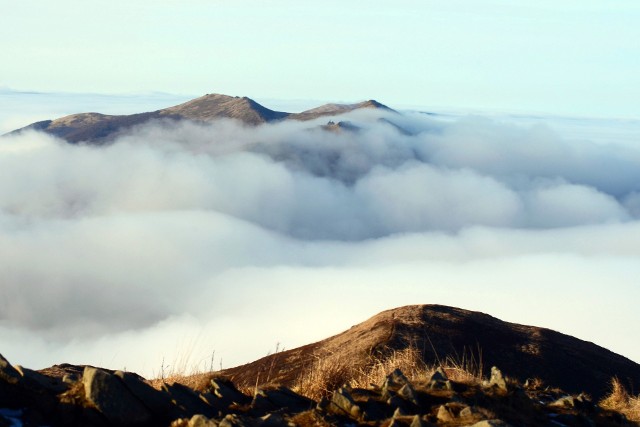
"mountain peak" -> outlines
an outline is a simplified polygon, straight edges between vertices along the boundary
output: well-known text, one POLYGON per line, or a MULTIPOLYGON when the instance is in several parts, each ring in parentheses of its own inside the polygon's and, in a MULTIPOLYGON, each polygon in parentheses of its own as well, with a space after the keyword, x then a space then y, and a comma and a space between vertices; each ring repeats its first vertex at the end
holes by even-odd
POLYGON ((394 112, 396 111, 375 100, 371 99, 370 100, 364 101, 358 103, 348 104, 330 103, 311 109, 302 112, 297 114, 292 114, 291 118, 302 121, 311 120, 319 117, 341 115, 353 111, 361 109, 379 109, 394 112))
POLYGON ((216 94, 208 94, 203 96, 176 106, 167 108, 159 111, 161 115, 166 116, 177 117, 197 121, 210 121, 217 118, 231 118, 239 120, 245 123, 255 125, 282 119, 288 116, 288 113, 274 111, 267 108, 247 97, 241 97, 216 94))
MULTIPOLYGON (((395 111, 373 99, 353 104, 343 104, 333 103, 295 114, 271 110, 248 97, 232 96, 215 93, 210 93, 175 106, 155 111, 128 115, 107 115, 93 112, 74 114, 53 120, 48 120, 37 122, 12 132, 18 132, 29 129, 41 131, 60 137, 71 143, 87 142, 93 144, 101 144, 111 141, 118 135, 127 130, 155 119, 191 120, 197 122, 209 122, 223 118, 234 119, 248 125, 256 125, 288 119, 304 121, 326 116, 334 116, 365 108, 378 109, 394 112, 395 111)), ((336 130, 333 127, 327 130, 336 130)))

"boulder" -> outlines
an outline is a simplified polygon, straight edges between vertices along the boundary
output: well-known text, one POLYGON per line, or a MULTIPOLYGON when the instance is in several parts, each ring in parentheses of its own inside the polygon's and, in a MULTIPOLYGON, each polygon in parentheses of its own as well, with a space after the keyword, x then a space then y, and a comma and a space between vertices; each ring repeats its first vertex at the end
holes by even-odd
POLYGON ((23 378, 25 387, 32 389, 49 392, 55 394, 63 393, 68 388, 59 378, 55 378, 44 375, 36 371, 16 365, 15 368, 23 378))
POLYGON ((218 415, 217 411, 204 400, 199 394, 188 387, 178 383, 175 383, 171 385, 163 384, 162 389, 164 392, 168 393, 174 404, 184 413, 189 416, 200 414, 210 417, 214 417, 218 415))
POLYGON ((252 427, 257 425, 258 423, 255 421, 246 417, 241 416, 236 414, 229 414, 222 419, 219 424, 219 427, 252 427))
POLYGON ((446 374, 440 366, 434 373, 431 377, 427 385, 427 389, 432 390, 452 390, 452 385, 446 374))
POLYGON ((312 400, 298 394, 285 387, 279 387, 275 389, 257 389, 253 400, 251 404, 252 408, 261 411, 267 411, 280 409, 292 413, 302 412, 311 409, 316 403, 312 400))
POLYGON ((187 426, 188 427, 217 427, 218 425, 215 421, 208 418, 203 415, 199 414, 196 414, 189 419, 187 426))
POLYGON ((491 376, 488 385, 498 390, 503 392, 507 392, 508 390, 507 384, 501 371, 497 367, 493 366, 491 369, 491 376))
POLYGON ((476 423, 471 427, 511 427, 511 425, 501 420, 497 419, 492 419, 494 420, 484 420, 476 423))
POLYGON ((419 404, 416 392, 412 385, 409 383, 405 383, 398 391, 398 396, 410 403, 414 404, 414 405, 418 406, 419 404))
POLYGON ((445 423, 453 421, 455 418, 455 416, 451 411, 446 405, 440 405, 438 408, 436 415, 437 420, 445 423))
POLYGON ((333 412, 340 415, 346 415, 358 419, 362 416, 362 410, 345 388, 340 388, 334 392, 331 400, 328 406, 329 411, 333 412))
POLYGON ((415 415, 412 420, 410 426, 411 427, 427 427, 431 425, 428 421, 426 421, 421 417, 419 415, 415 415))
POLYGON ((211 393, 222 400, 223 405, 227 407, 232 404, 242 405, 250 403, 252 399, 248 396, 238 390, 232 382, 228 380, 220 378, 215 378, 210 381, 211 387, 211 393))
POLYGON ((393 392, 395 392, 399 389, 404 385, 409 383, 409 381, 400 369, 396 369, 388 375, 384 380, 381 386, 381 394, 385 400, 392 396, 393 392))
POLYGON ((23 378, 18 371, 0 354, 0 379, 7 383, 15 385, 23 378))
POLYGON ((97 409, 101 413, 113 424, 125 426, 130 426, 143 425, 149 423, 151 419, 151 414, 143 404, 129 391, 121 380, 114 375, 93 367, 85 367, 82 380, 86 397, 97 409))
POLYGON ((113 374, 122 381, 126 387, 137 399, 141 401, 143 405, 151 411, 155 418, 167 416, 172 406, 171 398, 166 392, 160 391, 155 389, 145 382, 143 378, 133 373, 120 371, 117 371, 113 374))

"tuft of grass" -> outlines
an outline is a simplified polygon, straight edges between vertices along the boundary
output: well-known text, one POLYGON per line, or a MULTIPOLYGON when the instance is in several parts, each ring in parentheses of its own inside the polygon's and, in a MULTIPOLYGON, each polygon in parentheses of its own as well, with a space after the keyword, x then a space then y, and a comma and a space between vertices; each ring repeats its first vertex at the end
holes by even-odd
POLYGON ((345 360, 339 356, 334 354, 330 354, 323 357, 316 356, 314 361, 311 366, 303 371, 293 385, 292 390, 296 392, 312 399, 319 400, 324 397, 328 397, 332 392, 353 379, 355 372, 354 367, 345 360))
POLYGON ((634 396, 630 395, 620 380, 615 376, 611 381, 611 393, 598 403, 602 408, 621 413, 627 417, 631 421, 640 422, 640 395, 634 396))
MULTIPOLYGON (((399 368, 407 378, 413 382, 429 381, 438 366, 429 366, 424 363, 421 353, 416 347, 410 346, 402 350, 394 350, 383 357, 372 358, 367 365, 354 367, 352 361, 345 360, 335 353, 316 357, 314 362, 300 374, 292 388, 296 392, 315 400, 330 396, 332 392, 344 385, 352 387, 366 388, 373 384, 379 386, 389 374, 399 368)), ((480 384, 482 380, 482 363, 477 363, 471 358, 457 360, 448 357, 442 367, 452 381, 468 384, 480 384)))

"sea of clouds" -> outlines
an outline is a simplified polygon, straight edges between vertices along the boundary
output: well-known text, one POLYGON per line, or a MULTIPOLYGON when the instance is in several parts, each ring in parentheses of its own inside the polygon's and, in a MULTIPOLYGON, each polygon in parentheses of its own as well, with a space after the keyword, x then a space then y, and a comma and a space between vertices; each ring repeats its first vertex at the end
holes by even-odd
POLYGON ((158 375, 162 368, 179 370, 210 367, 213 354, 215 367, 227 367, 263 356, 277 346, 290 348, 332 335, 382 310, 405 304, 438 303, 484 311, 505 320, 548 327, 594 342, 640 362, 638 302, 640 294, 640 138, 595 138, 541 124, 477 117, 443 117, 414 112, 359 111, 336 119, 350 121, 360 130, 335 132, 321 129, 327 118, 311 122, 283 122, 250 128, 226 119, 208 125, 163 120, 134 129, 107 146, 71 145, 43 133, 29 132, 0 138, 0 351, 11 361, 35 368, 63 362, 84 363, 137 371, 146 376, 158 375))

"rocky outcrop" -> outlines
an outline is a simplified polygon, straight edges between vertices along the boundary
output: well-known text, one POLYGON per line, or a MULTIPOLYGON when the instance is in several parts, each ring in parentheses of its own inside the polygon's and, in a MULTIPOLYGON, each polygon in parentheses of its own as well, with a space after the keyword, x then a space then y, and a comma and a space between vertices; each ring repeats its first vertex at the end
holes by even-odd
POLYGON ((484 383, 462 383, 450 380, 442 368, 424 381, 412 382, 399 370, 392 371, 380 384, 372 384, 366 388, 340 387, 318 402, 301 395, 286 387, 256 388, 251 396, 241 392, 228 379, 214 378, 204 390, 198 391, 179 384, 163 384, 161 391, 150 387, 144 379, 132 373, 114 372, 87 366, 78 381, 70 383, 22 368, 18 370, 0 356, 2 373, 0 377, 0 426, 23 425, 27 427, 44 425, 66 427, 86 426, 99 427, 160 427, 242 427, 343 426, 350 425, 419 427, 436 425, 489 427, 494 426, 635 426, 622 415, 599 408, 587 395, 569 395, 560 390, 523 385, 505 378, 497 368, 492 368, 492 379, 484 383))

